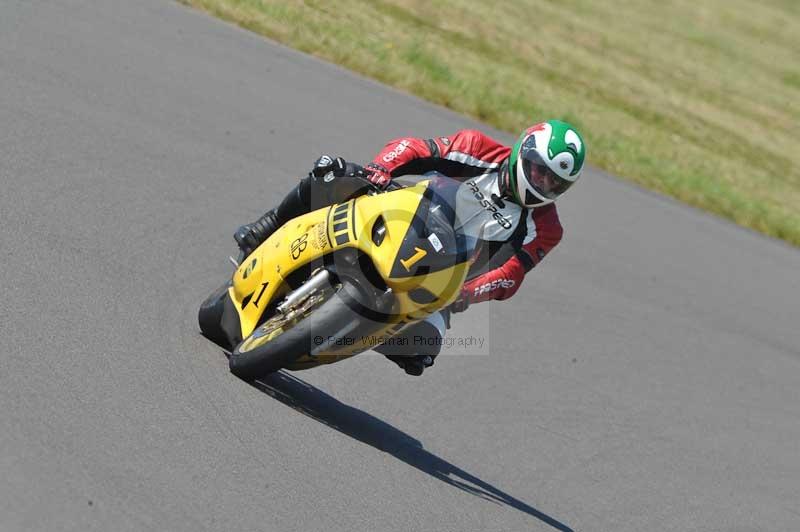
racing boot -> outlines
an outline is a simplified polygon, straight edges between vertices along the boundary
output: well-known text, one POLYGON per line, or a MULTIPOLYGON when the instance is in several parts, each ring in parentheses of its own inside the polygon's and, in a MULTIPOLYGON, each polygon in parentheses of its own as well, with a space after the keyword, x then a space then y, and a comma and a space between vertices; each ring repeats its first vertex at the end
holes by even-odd
POLYGON ((294 187, 277 207, 267 212, 254 222, 240 226, 233 237, 246 257, 279 228, 290 220, 315 209, 365 193, 367 189, 364 179, 365 175, 364 168, 354 163, 347 163, 343 158, 324 155, 317 159, 311 172, 294 187))
POLYGON ((277 207, 269 210, 254 222, 240 226, 234 234, 234 238, 245 257, 249 255, 262 243, 286 222, 311 210, 310 199, 311 176, 302 179, 287 195, 277 207))
POLYGON ((394 340, 374 349, 401 367, 408 375, 420 376, 426 368, 433 366, 436 358, 441 350, 443 338, 450 319, 448 310, 442 310, 431 315, 424 320, 411 325, 389 340, 394 340))
POLYGON ((410 356, 406 355, 384 355, 390 360, 394 362, 409 375, 416 376, 421 376, 426 368, 432 366, 436 355, 414 355, 410 356))
POLYGON ((240 226, 233 235, 238 246, 245 256, 249 256, 252 252, 282 225, 278 218, 276 209, 270 209, 254 222, 240 226))

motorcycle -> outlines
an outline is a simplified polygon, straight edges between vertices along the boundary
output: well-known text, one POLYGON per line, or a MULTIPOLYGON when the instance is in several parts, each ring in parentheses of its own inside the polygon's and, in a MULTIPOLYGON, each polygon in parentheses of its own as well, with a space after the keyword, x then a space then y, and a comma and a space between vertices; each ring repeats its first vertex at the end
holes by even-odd
POLYGON ((249 255, 233 262, 237 267, 231 279, 204 300, 198 315, 201 334, 229 352, 230 371, 242 378, 253 379, 281 369, 300 370, 337 362, 381 345, 404 329, 451 304, 458 296, 469 269, 480 249, 480 231, 467 230, 468 213, 458 213, 457 193, 461 183, 436 173, 409 187, 395 186, 386 191, 377 190, 304 214, 286 223, 249 255))

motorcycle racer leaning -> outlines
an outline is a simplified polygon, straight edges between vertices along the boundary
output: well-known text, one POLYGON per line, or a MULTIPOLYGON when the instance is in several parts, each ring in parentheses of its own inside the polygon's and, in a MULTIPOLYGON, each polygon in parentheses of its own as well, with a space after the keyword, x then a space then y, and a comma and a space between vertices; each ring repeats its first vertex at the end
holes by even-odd
POLYGON ((477 130, 462 130, 450 136, 425 139, 408 137, 393 140, 365 167, 325 154, 317 160, 312 171, 295 186, 279 205, 252 223, 240 227, 233 236, 246 256, 289 220, 310 211, 366 192, 364 179, 384 190, 395 176, 419 175, 435 171, 462 182, 460 193, 466 201, 474 202, 475 211, 483 214, 484 231, 481 255, 472 266, 459 298, 450 307, 406 328, 399 335, 409 336, 409 341, 383 345, 376 349, 395 362, 410 375, 420 375, 426 367, 431 366, 440 349, 450 312, 462 312, 472 303, 508 299, 516 293, 526 273, 536 266, 560 241, 563 233, 554 201, 578 180, 584 165, 586 148, 581 136, 572 125, 558 120, 549 120, 534 125, 523 132, 513 147, 505 146, 477 130), (412 340, 416 336, 435 339, 418 345, 412 340))

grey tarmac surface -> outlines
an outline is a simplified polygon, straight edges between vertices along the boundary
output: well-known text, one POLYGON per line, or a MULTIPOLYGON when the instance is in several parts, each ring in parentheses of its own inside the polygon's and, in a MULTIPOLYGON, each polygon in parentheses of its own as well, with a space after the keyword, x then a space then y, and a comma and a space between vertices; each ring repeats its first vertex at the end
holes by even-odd
POLYGON ((279 199, 320 152, 331 152, 355 160, 369 159, 390 137, 444 135, 475 123, 168 1, 1 1, 0 6, 0 241, 2 300, 0 304, 0 530, 518 531, 524 530, 639 531, 798 531, 800 523, 800 252, 592 170, 560 203, 566 238, 509 302, 477 306, 454 322, 453 338, 485 333, 489 355, 441 357, 424 378, 409 378, 381 356, 363 356, 331 367, 274 377, 255 387, 231 377, 222 353, 197 333, 196 307, 230 273, 231 231, 279 199))

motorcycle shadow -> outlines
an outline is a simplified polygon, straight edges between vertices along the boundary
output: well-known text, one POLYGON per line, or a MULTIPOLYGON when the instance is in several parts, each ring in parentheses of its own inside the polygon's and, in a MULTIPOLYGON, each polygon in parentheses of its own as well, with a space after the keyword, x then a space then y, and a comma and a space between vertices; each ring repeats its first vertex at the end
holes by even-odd
POLYGON ((250 383, 254 387, 291 408, 373 448, 388 453, 409 465, 461 490, 497 504, 508 506, 536 518, 558 530, 565 532, 574 531, 563 523, 424 449, 421 442, 393 426, 361 410, 343 403, 310 384, 282 371, 250 383))

